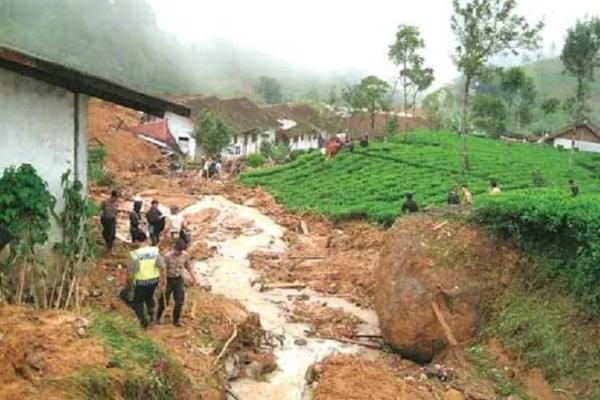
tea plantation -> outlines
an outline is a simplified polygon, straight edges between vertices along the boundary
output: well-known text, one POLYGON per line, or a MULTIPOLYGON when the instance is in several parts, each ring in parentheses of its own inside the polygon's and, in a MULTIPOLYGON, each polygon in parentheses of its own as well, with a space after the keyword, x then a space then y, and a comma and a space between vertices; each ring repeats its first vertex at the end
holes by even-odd
POLYGON ((575 152, 571 166, 569 152, 539 145, 505 142, 486 138, 468 137, 471 167, 468 173, 463 173, 460 137, 454 133, 427 131, 410 132, 407 140, 401 135, 393 138, 386 143, 373 141, 367 150, 356 147, 353 153, 341 153, 329 161, 317 152, 301 156, 291 163, 245 173, 242 177, 242 182, 248 185, 260 185, 275 195, 278 201, 295 210, 309 210, 338 219, 362 217, 387 226, 397 218, 406 191, 413 192, 421 207, 443 205, 452 186, 467 183, 475 197, 475 203, 479 195, 486 193, 491 180, 496 180, 503 192, 532 188, 541 183, 540 179, 534 184, 533 174, 539 170, 543 187, 568 191, 568 179, 575 179, 583 193, 598 192, 600 188, 600 154, 575 152))

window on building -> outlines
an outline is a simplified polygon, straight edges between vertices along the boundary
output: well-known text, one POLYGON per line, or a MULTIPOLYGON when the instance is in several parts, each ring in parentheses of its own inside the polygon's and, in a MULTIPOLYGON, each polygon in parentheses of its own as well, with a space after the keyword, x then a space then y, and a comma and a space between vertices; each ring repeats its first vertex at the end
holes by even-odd
POLYGON ((255 142, 253 143, 257 142, 257 136, 258 135, 254 134, 252 136, 252 142, 255 142))
POLYGON ((178 139, 178 144, 181 150, 185 153, 186 153, 189 151, 190 145, 190 141, 189 137, 185 137, 179 136, 178 139))
POLYGON ((238 143, 238 137, 239 136, 235 135, 233 137, 233 143, 236 144, 238 143))

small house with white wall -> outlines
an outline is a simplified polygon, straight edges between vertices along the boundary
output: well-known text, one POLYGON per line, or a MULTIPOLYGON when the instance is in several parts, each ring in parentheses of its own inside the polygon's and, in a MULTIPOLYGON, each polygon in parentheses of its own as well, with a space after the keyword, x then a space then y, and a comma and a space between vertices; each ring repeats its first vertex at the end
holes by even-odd
POLYGON ((584 122, 582 123, 569 125, 543 139, 544 142, 551 144, 555 147, 558 147, 566 149, 574 149, 591 152, 600 152, 600 128, 592 123, 588 122, 584 122))
MULTIPOLYGON (((171 113, 188 118, 191 112, 187 107, 128 88, 124 86, 24 51, 0 45, 0 174, 7 168, 13 166, 17 167, 26 163, 31 164, 48 184, 49 190, 57 200, 55 212, 60 212, 63 206, 61 182, 61 176, 69 169, 75 177, 87 187, 87 103, 89 96, 95 97, 158 117, 171 113)), ((55 241, 60 235, 54 227, 50 237, 55 241)))
POLYGON ((166 112, 163 119, 151 116, 144 116, 143 122, 129 129, 141 138, 157 146, 166 153, 174 153, 186 156, 189 160, 194 161, 198 151, 194 131, 194 125, 193 120, 189 117, 183 116, 170 112, 166 112))

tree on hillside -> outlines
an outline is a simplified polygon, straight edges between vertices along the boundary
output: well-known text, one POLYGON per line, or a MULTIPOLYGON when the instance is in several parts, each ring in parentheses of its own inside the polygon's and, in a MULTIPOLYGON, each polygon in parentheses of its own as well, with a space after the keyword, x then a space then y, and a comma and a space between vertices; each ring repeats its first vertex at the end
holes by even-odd
POLYGON ((516 14, 516 0, 453 0, 453 13, 451 26, 458 43, 455 52, 454 60, 458 68, 464 76, 465 80, 464 84, 461 126, 463 160, 465 169, 469 170, 469 162, 467 146, 467 114, 469 102, 469 93, 473 79, 486 65, 492 57, 505 53, 510 53, 517 55, 519 49, 536 49, 539 45, 540 38, 539 34, 544 24, 540 22, 533 26, 528 23, 525 18, 516 14))
POLYGON ((550 115, 554 114, 559 110, 560 106, 560 100, 556 98, 550 98, 543 101, 540 106, 541 110, 543 111, 545 115, 550 115))
POLYGON ((501 74, 500 87, 507 101, 508 108, 514 115, 515 127, 515 131, 519 132, 522 124, 526 124, 530 122, 531 116, 531 111, 534 106, 537 95, 533 79, 527 75, 523 69, 518 67, 513 67, 505 71, 501 74))
POLYGON ((280 84, 275 78, 264 76, 259 77, 259 83, 257 87, 258 92, 264 99, 268 104, 274 104, 282 102, 283 97, 280 84))
POLYGON ((386 97, 389 88, 389 84, 375 76, 368 76, 362 80, 359 84, 351 87, 344 92, 344 98, 349 103, 353 110, 366 110, 370 119, 371 134, 375 133, 375 120, 377 112, 388 110, 389 106, 386 97))
POLYGON ((575 121, 579 123, 583 121, 586 113, 589 109, 587 104, 590 90, 590 83, 594 81, 594 69, 600 65, 600 18, 593 18, 583 21, 578 21, 574 28, 569 29, 566 41, 560 57, 565 67, 565 72, 576 78, 577 84, 574 98, 569 102, 573 105, 572 109, 575 121))
POLYGON ((505 123, 507 116, 506 106, 500 97, 485 95, 476 96, 473 102, 473 125, 478 129, 480 129, 492 137, 498 137, 506 130, 505 123))
MULTIPOLYGON (((410 105, 409 100, 409 92, 413 84, 411 76, 415 68, 423 63, 423 58, 419 55, 419 51, 425 46, 424 40, 421 38, 420 33, 417 27, 409 25, 400 25, 396 34, 396 41, 390 47, 388 55, 391 61, 400 68, 399 75, 400 84, 403 91, 403 103, 405 116, 407 116, 410 105)), ((407 118, 405 118, 404 131, 407 132, 407 118)))
POLYGON ((456 114, 457 110, 456 98, 452 90, 448 88, 442 88, 430 94, 424 98, 422 105, 428 124, 433 127, 437 128, 454 129, 456 124, 454 122, 457 118, 456 114))
POLYGON ((416 113, 416 102, 418 95, 426 90, 433 84, 434 79, 433 68, 425 68, 419 63, 409 72, 410 79, 413 85, 412 92, 412 115, 414 116, 416 113))
POLYGON ((220 117, 208 112, 204 112, 195 122, 195 133, 194 135, 198 143, 205 152, 212 157, 217 157, 230 143, 232 135, 232 128, 220 117))

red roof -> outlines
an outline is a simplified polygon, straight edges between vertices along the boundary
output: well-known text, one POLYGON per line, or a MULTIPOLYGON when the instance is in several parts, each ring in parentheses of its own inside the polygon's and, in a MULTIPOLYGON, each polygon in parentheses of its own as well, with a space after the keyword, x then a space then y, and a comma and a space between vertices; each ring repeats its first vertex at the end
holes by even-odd
POLYGON ((136 126, 131 129, 138 134, 144 135, 161 142, 167 144, 177 150, 179 149, 176 141, 169 128, 168 124, 166 120, 158 120, 158 121, 143 123, 136 126))

